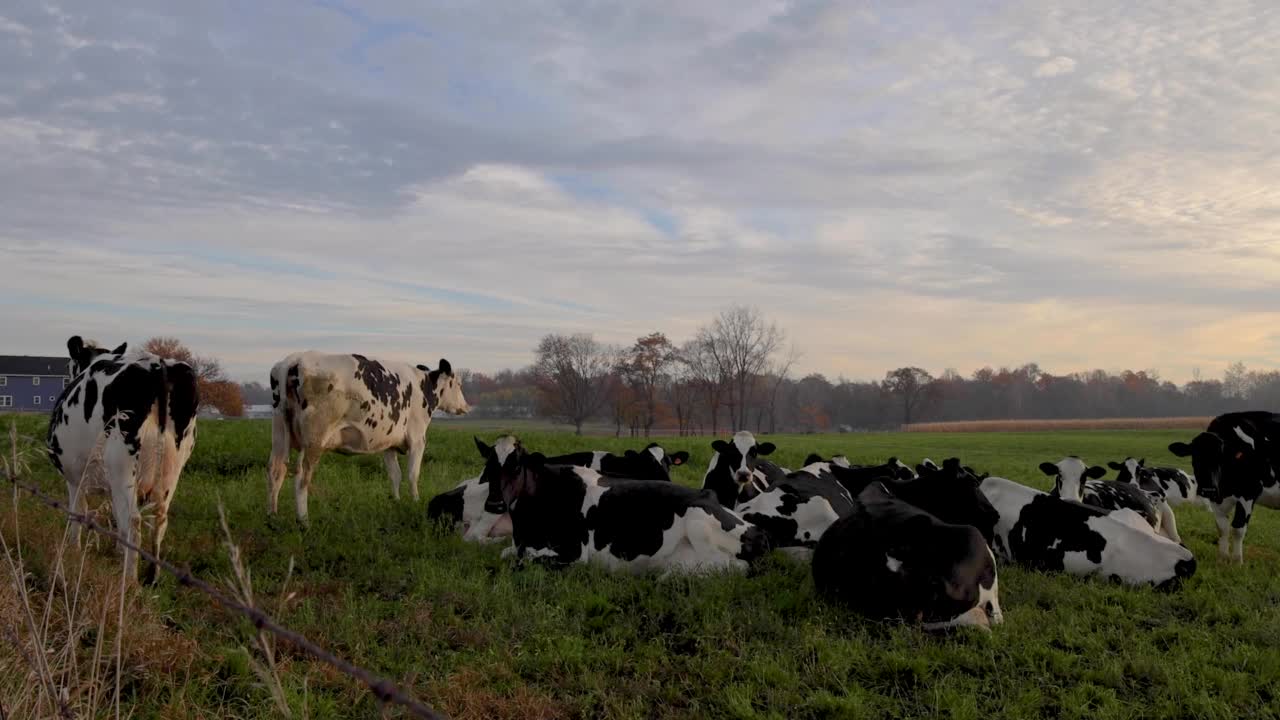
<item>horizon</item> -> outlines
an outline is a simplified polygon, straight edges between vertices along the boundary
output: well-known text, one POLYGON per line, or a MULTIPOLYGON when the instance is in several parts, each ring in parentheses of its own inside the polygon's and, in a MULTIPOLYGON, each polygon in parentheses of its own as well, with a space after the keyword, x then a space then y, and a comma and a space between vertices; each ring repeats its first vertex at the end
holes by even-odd
POLYGON ((262 382, 275 360, 300 349, 348 352, 491 372, 528 366, 542 334, 586 332, 615 345, 658 330, 679 344, 731 303, 755 305, 802 354, 793 373, 876 381, 893 368, 1016 368, 1033 361, 1054 374, 1153 369, 1181 387, 1198 371, 1215 380, 1235 361, 1259 371, 1280 369, 1280 149, 1269 143, 1280 86, 1280 7, 1081 3, 1050 11, 990 4, 977 8, 934 2, 877 10, 822 3, 705 1, 661 10, 512 2, 500 14, 478 7, 439 9, 401 0, 180 7, 153 0, 104 5, 78 0, 0 9, 0 55, 10 69, 0 80, 0 332, 17 353, 61 355, 74 333, 112 345, 167 334, 220 361, 231 379, 262 382))

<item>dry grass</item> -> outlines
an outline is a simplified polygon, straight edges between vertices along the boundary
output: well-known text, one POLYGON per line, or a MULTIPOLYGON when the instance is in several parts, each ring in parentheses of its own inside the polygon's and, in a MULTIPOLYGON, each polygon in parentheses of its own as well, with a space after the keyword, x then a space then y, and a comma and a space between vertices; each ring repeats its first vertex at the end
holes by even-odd
POLYGON ((1203 430, 1213 418, 1205 415, 1203 417, 1130 418, 1039 420, 1002 420, 917 423, 902 426, 903 432, 1040 432, 1078 430, 1203 430))

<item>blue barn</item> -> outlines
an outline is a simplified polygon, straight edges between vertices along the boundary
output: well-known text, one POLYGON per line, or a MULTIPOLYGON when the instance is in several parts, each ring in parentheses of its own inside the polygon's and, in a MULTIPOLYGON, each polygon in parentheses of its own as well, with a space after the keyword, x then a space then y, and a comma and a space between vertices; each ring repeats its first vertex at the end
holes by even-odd
POLYGON ((0 355, 0 412, 25 411, 50 411, 70 379, 68 375, 68 359, 63 357, 8 356, 0 355))

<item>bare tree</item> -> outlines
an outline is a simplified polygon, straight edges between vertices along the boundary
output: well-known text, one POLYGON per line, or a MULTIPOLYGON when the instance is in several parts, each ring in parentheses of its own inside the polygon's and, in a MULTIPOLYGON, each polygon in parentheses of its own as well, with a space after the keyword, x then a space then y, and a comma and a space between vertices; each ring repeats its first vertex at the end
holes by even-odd
POLYGON ((727 389, 727 380, 703 338, 696 338, 685 344, 681 354, 687 371, 690 383, 706 404, 707 416, 713 435, 718 434, 718 426, 720 411, 727 389))
POLYGON ((914 413, 932 390, 934 381, 931 375, 926 371, 917 367, 904 367, 888 372, 882 384, 883 390, 888 394, 897 396, 902 400, 903 418, 903 424, 907 425, 911 423, 914 413))
POLYGON ((609 398, 609 377, 614 361, 608 348, 599 343, 589 334, 560 335, 550 334, 543 337, 535 351, 536 355, 533 371, 540 391, 550 414, 574 425, 576 434, 580 435, 583 423, 598 412, 609 398))
MULTIPOLYGON (((767 401, 762 404, 761 412, 767 414, 769 419, 769 432, 777 432, 777 410, 779 391, 788 380, 791 371, 801 355, 795 347, 791 346, 785 355, 772 363, 766 374, 769 381, 769 387, 767 401)), ((763 427, 763 421, 758 421, 757 425, 763 427)))
POLYGON ((159 336, 148 339, 143 345, 143 350, 160 357, 187 363, 196 375, 198 393, 202 404, 213 407, 225 415, 235 417, 243 416, 244 410, 244 402, 240 386, 226 378, 219 361, 212 357, 196 355, 177 338, 169 336, 159 336))
POLYGON ((748 306, 734 305, 722 311, 710 325, 699 330, 696 340, 708 356, 726 385, 733 429, 745 429, 752 389, 757 379, 766 369, 783 342, 784 334, 774 323, 766 324, 758 309, 748 306))

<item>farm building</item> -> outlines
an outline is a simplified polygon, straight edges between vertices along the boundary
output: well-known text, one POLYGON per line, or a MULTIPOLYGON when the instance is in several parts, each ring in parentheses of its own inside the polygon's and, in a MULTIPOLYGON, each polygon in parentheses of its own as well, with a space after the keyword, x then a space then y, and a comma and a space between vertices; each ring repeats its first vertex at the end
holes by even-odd
POLYGON ((24 356, 0 355, 0 411, 48 411, 56 402, 63 389, 69 382, 67 357, 24 356))

